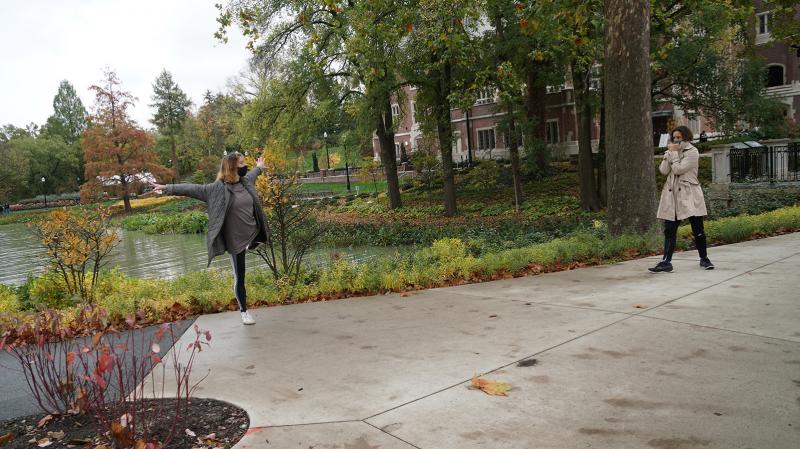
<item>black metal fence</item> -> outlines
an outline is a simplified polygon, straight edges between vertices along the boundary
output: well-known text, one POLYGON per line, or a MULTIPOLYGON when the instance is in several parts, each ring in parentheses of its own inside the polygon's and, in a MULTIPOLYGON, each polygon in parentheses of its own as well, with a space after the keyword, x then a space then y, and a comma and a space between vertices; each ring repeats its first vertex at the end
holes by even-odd
POLYGON ((731 182, 736 183, 783 182, 800 181, 800 143, 795 142, 780 146, 763 146, 751 148, 731 148, 729 153, 731 182))

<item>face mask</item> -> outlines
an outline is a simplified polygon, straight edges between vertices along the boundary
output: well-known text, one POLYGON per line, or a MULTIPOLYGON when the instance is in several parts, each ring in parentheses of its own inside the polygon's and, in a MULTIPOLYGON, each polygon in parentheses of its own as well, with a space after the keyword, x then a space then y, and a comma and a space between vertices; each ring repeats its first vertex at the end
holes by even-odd
POLYGON ((238 172, 237 172, 240 177, 244 177, 247 173, 248 171, 248 167, 246 166, 242 166, 244 167, 238 167, 238 172))
POLYGON ((680 139, 673 139, 673 143, 676 144, 681 144, 682 142, 682 140, 680 139))

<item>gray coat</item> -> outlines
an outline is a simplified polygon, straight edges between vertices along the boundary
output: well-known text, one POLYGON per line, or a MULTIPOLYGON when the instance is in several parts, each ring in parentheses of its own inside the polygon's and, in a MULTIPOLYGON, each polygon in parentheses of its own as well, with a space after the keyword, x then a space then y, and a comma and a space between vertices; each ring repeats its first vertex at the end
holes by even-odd
MULTIPOLYGON (((226 250, 223 236, 221 232, 228 209, 232 203, 230 199, 230 193, 222 180, 203 185, 197 184, 180 184, 166 185, 165 194, 191 197, 207 203, 207 212, 209 217, 207 238, 208 260, 208 267, 214 257, 224 254, 226 250)), ((255 216, 259 231, 254 242, 263 243, 267 241, 268 233, 265 216, 257 193, 254 187, 255 182, 262 170, 256 167, 240 180, 252 197, 255 205, 255 216)))

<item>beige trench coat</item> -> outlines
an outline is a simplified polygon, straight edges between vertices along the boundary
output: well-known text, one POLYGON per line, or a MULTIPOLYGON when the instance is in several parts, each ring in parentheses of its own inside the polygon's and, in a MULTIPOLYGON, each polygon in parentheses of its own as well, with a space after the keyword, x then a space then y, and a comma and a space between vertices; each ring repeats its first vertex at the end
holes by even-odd
POLYGON ((666 151, 659 167, 661 173, 668 176, 662 191, 658 209, 657 218, 671 221, 684 219, 694 216, 707 216, 707 211, 701 186, 698 177, 699 151, 688 142, 683 142, 679 151, 666 151))

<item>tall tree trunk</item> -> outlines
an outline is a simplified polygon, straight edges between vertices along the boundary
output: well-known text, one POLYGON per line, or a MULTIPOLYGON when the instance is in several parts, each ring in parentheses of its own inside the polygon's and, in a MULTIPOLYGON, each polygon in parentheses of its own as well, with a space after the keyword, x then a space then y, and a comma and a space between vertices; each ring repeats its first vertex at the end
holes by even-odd
POLYGON ((576 68, 574 61, 571 66, 578 122, 578 168, 580 185, 581 203, 583 209, 589 211, 599 211, 601 207, 595 184, 591 138, 593 113, 591 102, 589 98, 589 70, 576 68))
POLYGON ((532 137, 534 141, 531 146, 535 151, 536 164, 540 175, 545 176, 549 175, 547 140, 546 129, 547 131, 546 118, 546 85, 538 78, 538 72, 544 69, 543 65, 539 63, 533 63, 528 65, 527 79, 526 116, 533 129, 532 137))
MULTIPOLYGON (((515 208, 518 210, 520 204, 523 200, 522 196, 521 173, 519 151, 519 143, 517 137, 515 122, 516 122, 513 99, 517 98, 518 92, 515 92, 508 96, 510 97, 507 107, 508 130, 509 132, 507 144, 511 162, 512 176, 514 192, 514 200, 515 208)), ((505 36, 502 15, 497 11, 494 21, 495 27, 496 46, 500 49, 504 49, 505 36)), ((505 51, 499 50, 497 56, 497 63, 498 67, 508 59, 505 51)))
POLYGON ((450 92, 451 74, 451 67, 449 63, 445 63, 442 69, 441 79, 439 80, 437 92, 436 117, 438 138, 442 160, 443 178, 443 193, 444 215, 448 217, 456 216, 457 208, 455 189, 453 161, 452 160, 452 126, 450 114, 450 102, 448 96, 450 92))
POLYGON ((608 173, 609 189, 608 217, 609 231, 614 235, 630 232, 645 233, 656 226, 656 187, 653 166, 649 45, 649 21, 650 3, 636 0, 607 0, 604 5, 607 23, 605 33, 605 50, 607 134, 606 163, 608 173))
POLYGON ((124 205, 124 212, 132 212, 131 200, 130 199, 129 184, 123 180, 125 179, 124 175, 120 175, 120 186, 122 190, 123 201, 124 205))
POLYGON ((507 107, 509 136, 507 145, 508 144, 511 163, 515 208, 518 209, 523 200, 522 186, 521 181, 521 172, 519 150, 519 146, 516 129, 515 118, 515 113, 513 104, 510 100, 507 107))
POLYGON ((402 206, 400 193, 395 150, 390 97, 387 95, 380 100, 382 106, 376 115, 376 133, 379 140, 381 151, 381 157, 387 182, 387 187, 390 209, 396 209, 402 206))

